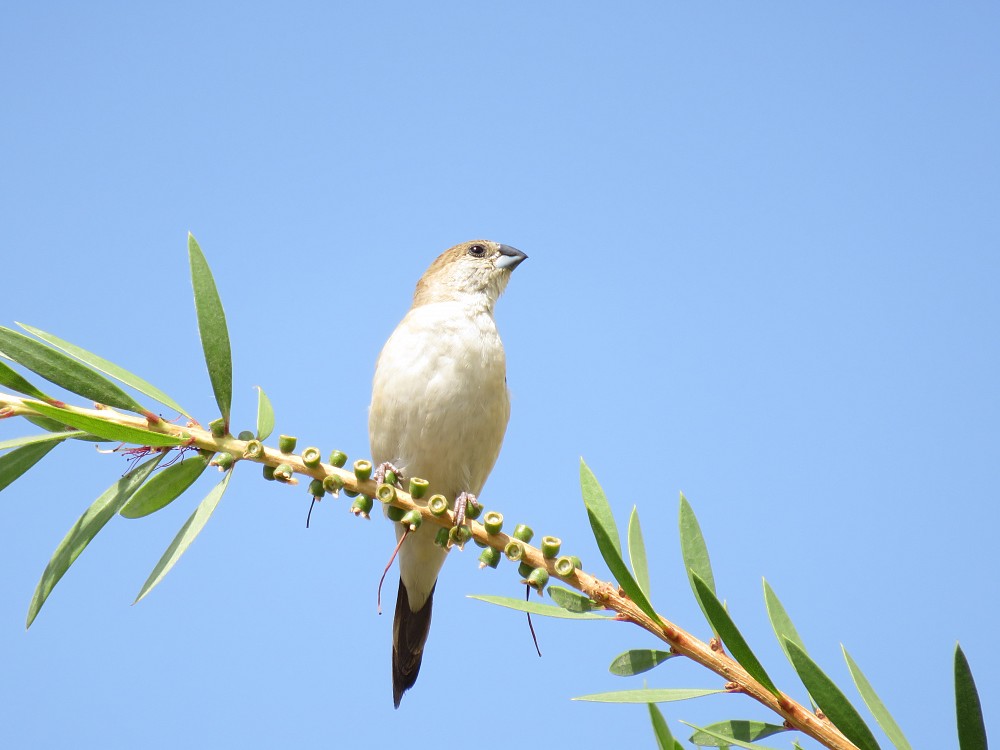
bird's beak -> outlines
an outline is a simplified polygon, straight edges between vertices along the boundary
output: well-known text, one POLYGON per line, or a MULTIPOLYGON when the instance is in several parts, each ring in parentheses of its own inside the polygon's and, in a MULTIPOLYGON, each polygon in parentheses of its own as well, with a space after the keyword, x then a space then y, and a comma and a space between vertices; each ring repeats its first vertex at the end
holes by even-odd
POLYGON ((500 255, 495 262, 495 267, 499 269, 507 269, 512 270, 529 256, 515 248, 500 244, 500 255))

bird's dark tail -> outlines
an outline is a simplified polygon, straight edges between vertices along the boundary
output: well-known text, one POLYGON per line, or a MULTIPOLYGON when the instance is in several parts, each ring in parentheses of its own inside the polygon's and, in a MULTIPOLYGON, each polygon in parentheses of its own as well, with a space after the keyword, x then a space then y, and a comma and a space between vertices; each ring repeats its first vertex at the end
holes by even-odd
POLYGON ((421 664, 424 646, 428 636, 431 619, 434 587, 421 609, 415 613, 410 609, 408 592, 400 579, 396 603, 393 628, 392 673, 394 706, 399 707, 403 693, 415 684, 421 664))

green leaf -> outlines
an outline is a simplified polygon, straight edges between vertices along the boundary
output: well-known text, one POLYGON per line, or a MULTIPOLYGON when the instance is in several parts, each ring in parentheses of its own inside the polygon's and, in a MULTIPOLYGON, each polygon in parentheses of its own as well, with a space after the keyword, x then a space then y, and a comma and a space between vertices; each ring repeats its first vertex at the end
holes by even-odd
POLYGON ((628 548, 631 566, 638 585, 649 598, 650 594, 650 581, 645 546, 642 534, 637 507, 633 506, 628 528, 628 548))
POLYGON ((185 410, 176 402, 159 389, 138 376, 99 356, 41 330, 25 324, 17 323, 20 327, 42 340, 53 346, 58 348, 92 367, 129 386, 175 411, 191 419, 191 414, 185 410))
MULTIPOLYGON (((679 523, 681 548, 683 561, 688 574, 689 582, 696 596, 696 600, 701 604, 692 576, 692 571, 706 583, 714 595, 716 588, 708 552, 699 524, 691 506, 682 492, 680 496, 679 523)), ((712 619, 702 604, 703 613, 711 624, 712 619)))
POLYGON ((50 593, 72 564, 109 520, 115 515, 150 474, 163 457, 159 454, 131 470, 101 494, 79 518, 57 547, 42 575, 29 606, 26 627, 30 627, 50 593))
POLYGON ((0 491, 5 489, 29 470, 49 452, 53 449, 58 441, 36 442, 24 445, 9 452, 0 457, 0 491))
POLYGON ((656 704, 650 703, 647 704, 654 733, 657 744, 659 750, 683 750, 683 746, 672 736, 666 721, 656 704))
POLYGON ((696 572, 688 570, 695 588, 695 594, 713 629, 720 637, 732 656, 753 678, 778 698, 782 696, 749 646, 732 619, 715 594, 696 572))
POLYGON ((207 468, 212 454, 206 452, 166 467, 155 475, 135 493, 120 511, 121 516, 132 519, 144 517, 163 508, 185 492, 207 468))
POLYGON ((587 509, 591 525, 599 524, 604 530, 606 536, 619 557, 623 555, 618 531, 610 505, 604 492, 593 473, 581 457, 580 466, 580 477, 581 489, 585 505, 587 509))
POLYGON ((467 598, 474 599, 512 609, 538 615, 566 619, 601 620, 610 621, 614 618, 590 613, 582 613, 570 612, 560 607, 534 602, 527 602, 520 599, 489 595, 467 595, 467 598))
POLYGON ((609 667, 611 673, 620 676, 631 676, 648 671, 678 655, 666 651, 645 649, 643 650, 629 650, 619 655, 614 659, 609 667))
POLYGON ((275 419, 273 409, 270 400, 260 386, 256 386, 259 392, 258 404, 256 438, 261 441, 268 439, 267 438, 273 431, 275 419))
POLYGON ((189 258, 199 330, 207 367, 217 403, 228 431, 232 396, 232 367, 231 348, 225 315, 213 276, 204 255, 194 237, 189 232, 188 239, 189 258))
POLYGON ((844 735, 862 750, 878 750, 879 746, 872 733, 859 714, 836 685, 796 643, 786 638, 785 645, 793 666, 809 693, 826 716, 844 735))
POLYGON ((763 583, 766 607, 772 627, 781 647, 790 663, 791 657, 785 644, 786 639, 794 643, 805 653, 807 652, 804 643, 799 635, 785 609, 768 582, 764 579, 763 583))
MULTIPOLYGON (((67 426, 55 420, 45 417, 34 415, 24 415, 25 419, 32 424, 50 432, 65 432, 67 426)), ((102 439, 83 432, 78 432, 72 439, 87 441, 101 441, 102 439)))
POLYGON ((853 680, 858 690, 870 711, 888 738, 898 750, 911 750, 911 746, 905 737, 902 731, 854 660, 842 645, 842 650, 853 680))
POLYGON ((621 556, 621 547, 617 529, 606 497, 592 472, 581 458, 581 488, 591 526, 599 549, 614 578, 629 597, 641 610, 655 622, 661 621, 645 594, 636 582, 621 556))
MULTIPOLYGON (((726 722, 708 727, 700 727, 684 721, 680 722, 696 730, 695 734, 689 738, 691 742, 700 746, 725 747, 736 746, 753 750, 774 750, 771 748, 734 737, 728 735, 714 728, 728 724, 754 723, 759 724, 761 722, 726 722), (703 738, 702 741, 695 741, 696 737, 703 738)), ((785 731, 784 727, 778 727, 778 731, 785 731)))
POLYGON ((150 574, 133 604, 137 603, 141 600, 165 577, 201 531, 214 512, 226 489, 233 472, 229 470, 219 484, 214 487, 202 501, 179 531, 150 574))
POLYGON ((780 733, 790 731, 788 727, 758 721, 742 720, 730 720, 709 725, 699 729, 689 738, 692 743, 699 746, 724 747, 735 742, 751 743, 769 736, 780 733))
POLYGON ((691 699, 725 692, 724 690, 714 689, 640 689, 610 692, 586 695, 574 698, 571 700, 611 703, 657 703, 670 702, 691 699))
POLYGON ((985 725, 979 696, 968 661, 960 646, 956 644, 954 673, 955 677, 956 709, 960 750, 987 750, 987 739, 985 725))
POLYGON ((86 434, 80 431, 62 431, 11 439, 4 441, 0 441, 0 451, 9 449, 38 443, 57 442, 67 439, 74 438, 86 434))
POLYGON ((183 444, 186 439, 144 429, 115 423, 91 416, 70 411, 38 402, 32 402, 28 404, 32 410, 58 421, 109 441, 154 447, 169 447, 183 444))
POLYGON ((562 608, 572 612, 589 612, 598 609, 603 609, 597 603, 585 596, 569 589, 551 584, 547 589, 549 596, 562 608))
POLYGON ((54 399, 38 389, 12 368, 2 361, 0 361, 0 384, 17 392, 44 401, 53 401, 54 399))
POLYGON ((13 330, 0 326, 0 350, 18 363, 53 383, 80 396, 104 405, 144 414, 146 410, 128 394, 90 368, 61 352, 13 330))

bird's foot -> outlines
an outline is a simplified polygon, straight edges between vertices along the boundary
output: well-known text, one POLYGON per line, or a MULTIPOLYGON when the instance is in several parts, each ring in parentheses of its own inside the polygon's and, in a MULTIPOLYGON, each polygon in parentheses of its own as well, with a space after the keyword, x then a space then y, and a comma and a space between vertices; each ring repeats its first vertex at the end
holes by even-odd
POLYGON ((462 492, 456 498, 454 506, 455 518, 454 526, 459 527, 464 525, 467 517, 473 519, 477 517, 482 509, 482 505, 478 501, 475 495, 470 493, 462 492))
POLYGON ((383 462, 376 467, 373 473, 372 477, 377 486, 387 482, 395 486, 403 479, 402 474, 391 462, 383 462))

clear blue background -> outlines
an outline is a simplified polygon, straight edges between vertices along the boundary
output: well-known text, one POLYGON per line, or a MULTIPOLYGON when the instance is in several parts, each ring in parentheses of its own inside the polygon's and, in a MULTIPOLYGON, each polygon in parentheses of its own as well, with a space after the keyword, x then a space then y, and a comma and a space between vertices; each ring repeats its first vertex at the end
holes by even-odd
MULTIPOLYGON (((207 422, 216 414, 197 339, 186 261, 185 232, 197 235, 218 277, 234 340, 236 430, 252 426, 257 383, 273 398, 280 433, 363 457, 371 372, 381 345, 407 308, 414 283, 438 252, 462 240, 486 236, 528 252, 496 312, 506 343, 514 409, 504 449, 484 495, 486 505, 562 539, 590 570, 605 575, 578 496, 578 458, 584 455, 605 486, 622 525, 638 503, 652 558, 653 600, 666 617, 707 638, 682 570, 676 532, 678 490, 690 497, 710 545, 720 594, 780 686, 805 700, 770 633, 760 590, 764 575, 782 598, 813 656, 854 696, 838 645, 846 644, 917 747, 955 747, 951 660, 956 639, 968 653, 994 735, 1000 718, 997 581, 1000 264, 1000 11, 994 3, 796 4, 376 3, 360 4, 8 4, 0 13, 0 208, 3 230, 0 322, 26 321, 107 356, 157 383, 207 422)), ((123 459, 66 444, 0 497, 0 747, 333 747, 348 741, 370 747, 435 747, 489 733, 562 747, 654 747, 644 707, 571 703, 572 696, 642 685, 607 673, 608 662, 627 647, 654 647, 653 638, 628 625, 536 621, 544 659, 535 657, 523 616, 466 599, 466 593, 521 594, 512 569, 480 573, 472 549, 453 555, 438 588, 434 627, 418 685, 392 710, 389 668, 391 616, 375 614, 375 586, 392 547, 388 524, 353 520, 344 501, 324 501, 305 530, 306 492, 261 482, 255 469, 238 472, 215 517, 167 580, 141 605, 128 606, 163 549, 216 476, 202 478, 198 491, 146 522, 114 519, 59 585, 29 633, 23 630, 28 600, 52 550, 85 507, 126 468, 123 459)), ((724 696, 663 707, 674 729, 732 717, 773 718, 747 698, 724 696)), ((646 675, 649 686, 721 686, 715 676, 678 659, 646 675)), ((0 423, 0 440, 25 433, 23 424, 0 423)))

